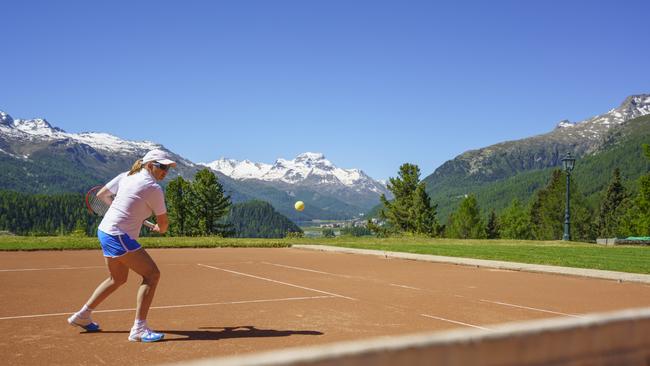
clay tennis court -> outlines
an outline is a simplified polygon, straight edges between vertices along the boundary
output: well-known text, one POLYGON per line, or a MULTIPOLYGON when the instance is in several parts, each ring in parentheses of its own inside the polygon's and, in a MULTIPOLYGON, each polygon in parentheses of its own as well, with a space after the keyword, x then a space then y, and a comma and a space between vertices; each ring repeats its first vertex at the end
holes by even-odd
POLYGON ((461 328, 489 329, 498 323, 555 317, 579 317, 588 313, 650 306, 650 285, 607 280, 503 270, 338 253, 319 252, 295 249, 220 249, 148 249, 163 275, 149 315, 149 324, 156 330, 166 333, 165 341, 149 344, 128 342, 127 338, 134 314, 135 294, 141 278, 131 272, 129 281, 95 311, 93 319, 101 325, 103 332, 86 333, 65 323, 67 316, 78 309, 107 274, 100 251, 0 252, 0 355, 3 364, 19 365, 50 364, 156 364, 210 357, 240 355, 254 352, 375 337, 461 328))

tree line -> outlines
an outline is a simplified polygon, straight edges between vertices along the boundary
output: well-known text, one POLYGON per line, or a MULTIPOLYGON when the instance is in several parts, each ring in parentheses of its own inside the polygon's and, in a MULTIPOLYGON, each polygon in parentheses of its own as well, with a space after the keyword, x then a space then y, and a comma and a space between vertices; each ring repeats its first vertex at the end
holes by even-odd
MULTIPOLYGON (((223 187, 214 174, 207 168, 196 173, 193 181, 188 181, 179 176, 168 184, 165 190, 165 196, 170 224, 167 236, 210 236, 233 237, 263 237, 276 238, 283 237, 290 233, 302 233, 301 229, 288 219, 274 210, 272 206, 265 202, 257 201, 232 204, 230 197, 224 193, 223 187)), ((71 193, 50 195, 21 193, 7 190, 0 190, 0 231, 6 231, 18 235, 32 235, 36 236, 65 235, 95 236, 101 217, 89 214, 86 208, 83 194, 71 193)), ((154 235, 146 229, 142 229, 141 236, 154 235)))
POLYGON ((80 235, 89 235, 92 229, 96 229, 100 221, 98 217, 89 215, 84 202, 84 195, 76 193, 50 195, 21 193, 13 191, 2 190, 0 194, 0 230, 19 235, 67 235, 73 233, 80 235))
POLYGON ((234 205, 232 208, 228 220, 232 224, 235 237, 258 238, 281 238, 287 236, 288 233, 302 233, 302 230, 293 222, 286 217, 278 213, 269 202, 253 200, 234 205))
MULTIPOLYGON (((389 179, 388 188, 396 197, 390 202, 382 195, 381 200, 383 207, 379 212, 383 225, 368 221, 368 227, 378 236, 405 234, 422 235, 434 237, 486 239, 502 238, 507 239, 560 240, 563 236, 566 199, 565 173, 559 169, 553 170, 547 185, 535 191, 528 203, 513 199, 509 206, 498 213, 492 209, 487 216, 483 216, 474 194, 465 195, 456 210, 449 217, 445 225, 441 225, 437 218, 437 205, 432 203, 420 178, 420 171, 417 165, 406 163, 401 166, 397 177, 389 179)), ((620 170, 615 168, 607 188, 602 194, 596 209, 592 209, 573 178, 570 183, 570 211, 572 240, 593 241, 598 237, 650 236, 650 172, 643 175, 637 182, 638 190, 628 190, 622 183, 620 170)), ((644 155, 650 162, 650 145, 643 144, 644 155)))

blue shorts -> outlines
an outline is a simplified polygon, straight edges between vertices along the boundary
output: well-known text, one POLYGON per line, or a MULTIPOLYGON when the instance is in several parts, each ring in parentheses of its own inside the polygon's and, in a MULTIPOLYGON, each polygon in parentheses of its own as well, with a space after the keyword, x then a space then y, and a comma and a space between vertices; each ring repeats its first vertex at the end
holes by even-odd
POLYGON ((107 234, 100 230, 98 230, 98 237, 105 257, 119 257, 129 252, 135 251, 141 248, 141 246, 137 241, 130 238, 127 234, 117 235, 111 235, 107 234))

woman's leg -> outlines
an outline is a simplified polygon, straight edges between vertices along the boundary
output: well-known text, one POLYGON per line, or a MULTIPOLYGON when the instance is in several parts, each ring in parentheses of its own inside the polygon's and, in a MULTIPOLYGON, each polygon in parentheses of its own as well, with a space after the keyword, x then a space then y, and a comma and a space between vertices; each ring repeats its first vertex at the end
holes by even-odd
POLYGON ((129 268, 124 264, 120 262, 119 258, 113 258, 105 257, 105 261, 109 271, 109 277, 98 286, 86 303, 89 308, 94 309, 113 292, 127 281, 129 268))
POLYGON ((121 263, 115 258, 104 257, 109 273, 109 277, 100 284, 95 290, 81 310, 73 314, 68 320, 69 324, 81 327, 88 331, 99 331, 99 325, 91 320, 91 314, 95 307, 97 306, 119 287, 127 281, 129 268, 125 265, 121 263))
POLYGON ((150 306, 152 302, 160 276, 160 272, 157 266, 153 260, 143 247, 141 249, 128 253, 118 258, 122 264, 131 269, 143 277, 143 281, 139 288, 137 296, 136 319, 142 321, 146 320, 150 306))

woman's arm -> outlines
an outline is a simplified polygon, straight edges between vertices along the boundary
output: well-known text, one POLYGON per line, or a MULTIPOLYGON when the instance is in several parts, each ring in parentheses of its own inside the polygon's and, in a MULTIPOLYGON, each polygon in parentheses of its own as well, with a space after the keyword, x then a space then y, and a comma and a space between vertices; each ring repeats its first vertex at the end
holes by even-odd
POLYGON ((165 213, 160 215, 156 215, 156 219, 157 223, 156 224, 152 230, 160 233, 163 234, 167 231, 169 223, 167 213, 165 213))
POLYGON ((109 206, 112 204, 113 200, 113 193, 105 186, 103 186, 99 191, 97 194, 98 199, 99 198, 109 206))

